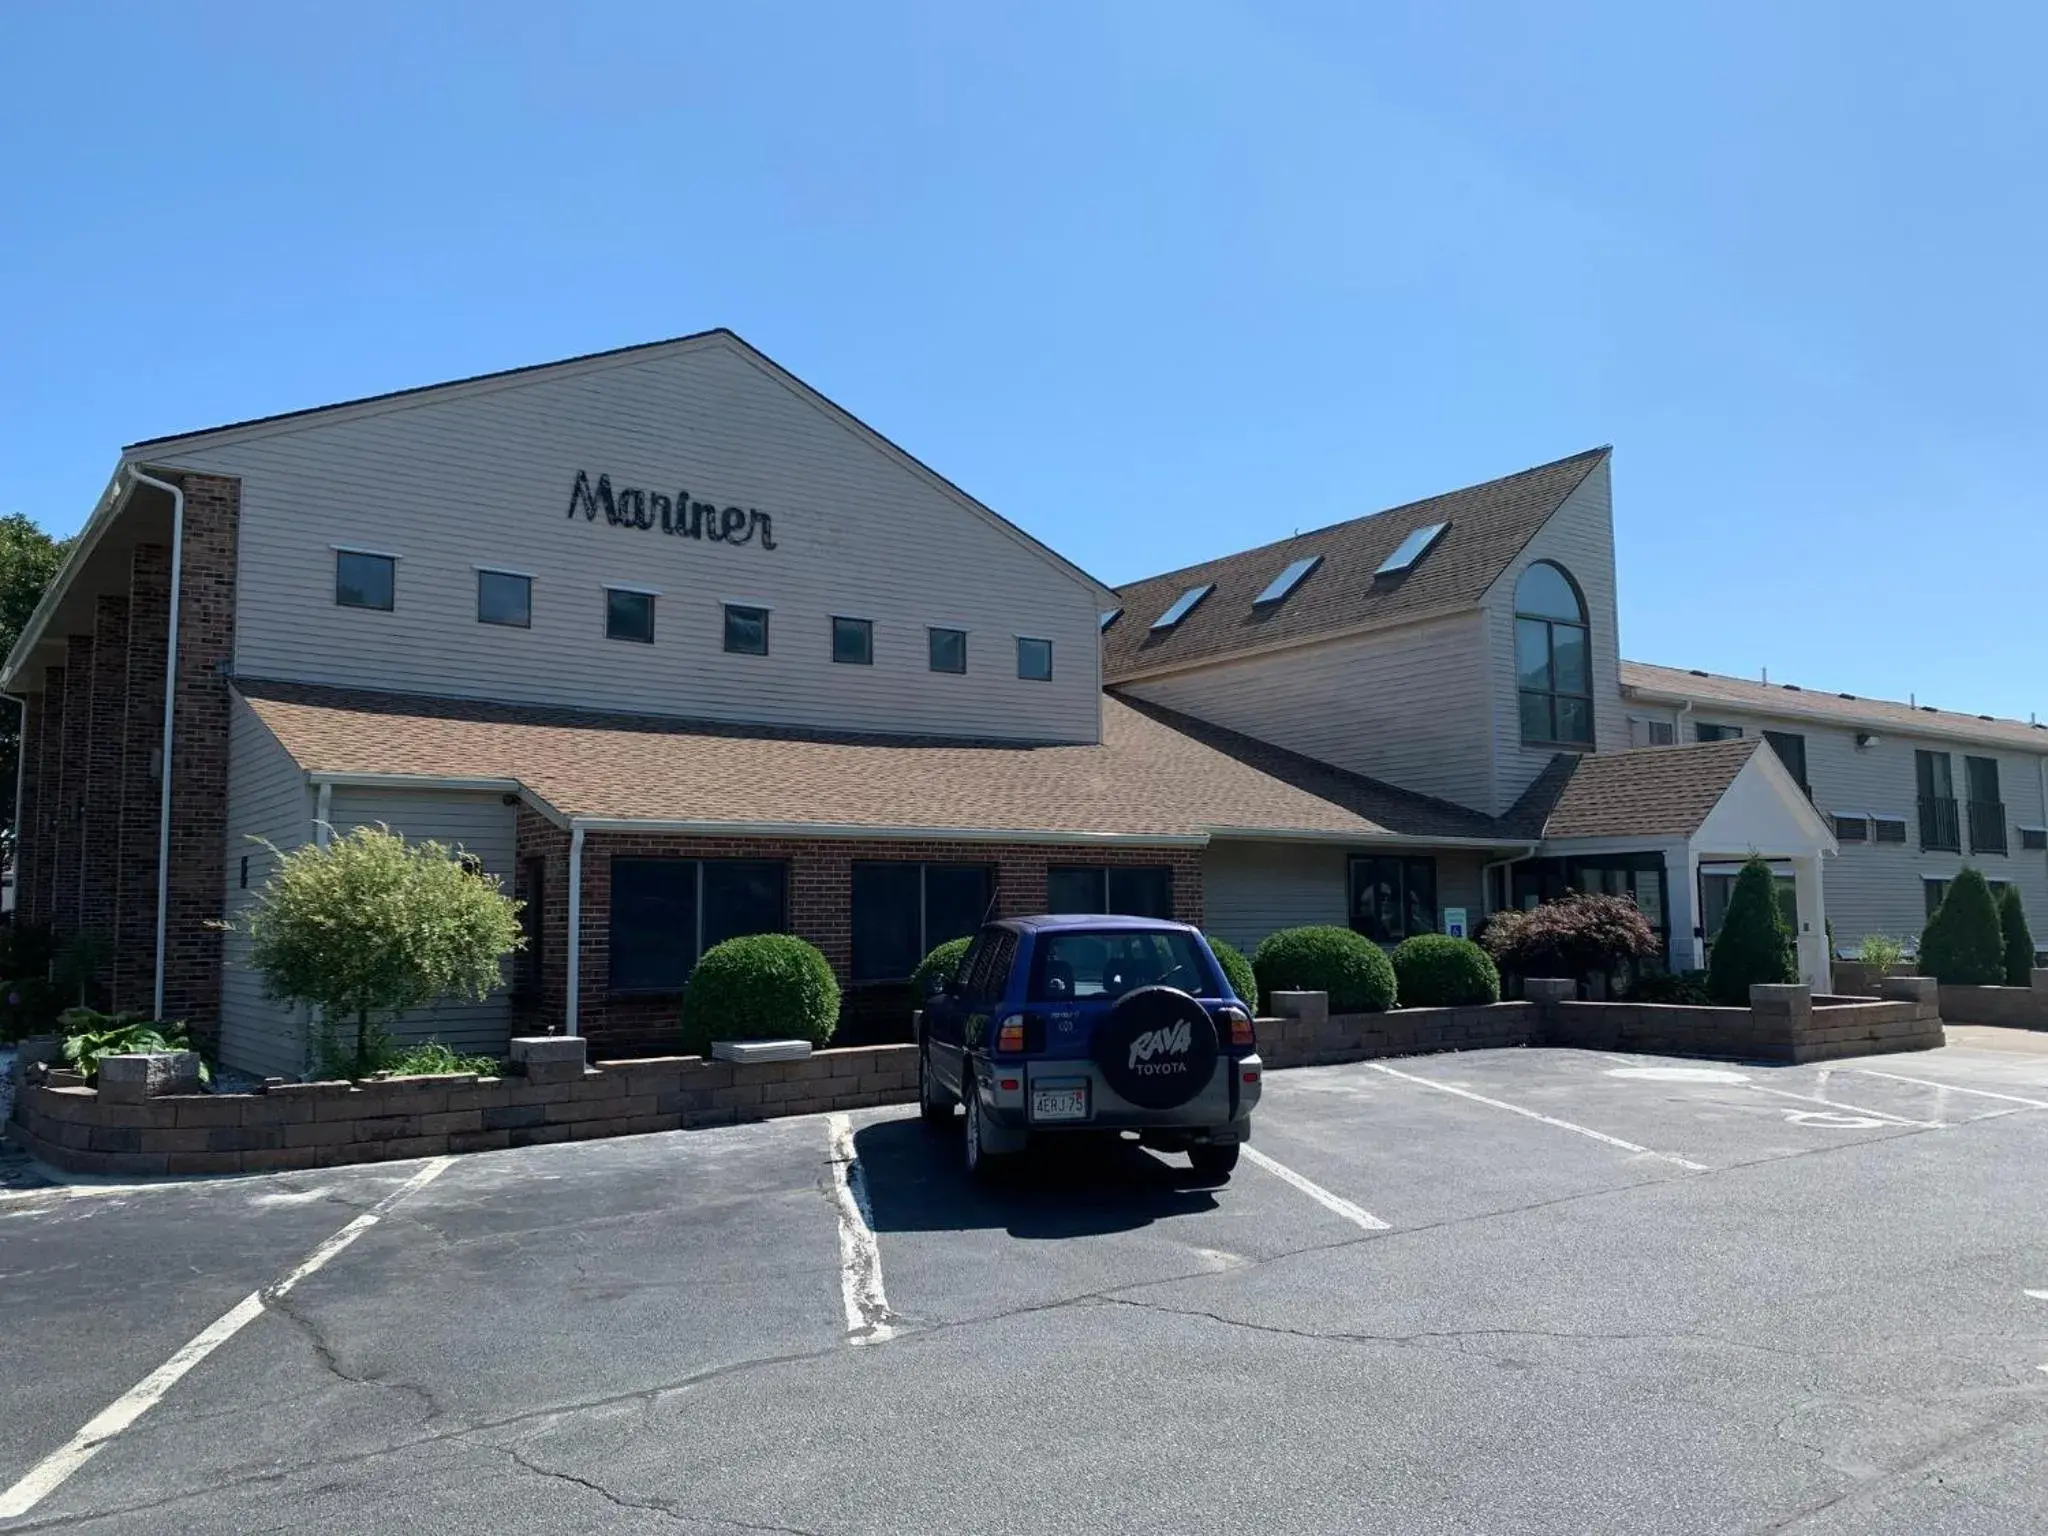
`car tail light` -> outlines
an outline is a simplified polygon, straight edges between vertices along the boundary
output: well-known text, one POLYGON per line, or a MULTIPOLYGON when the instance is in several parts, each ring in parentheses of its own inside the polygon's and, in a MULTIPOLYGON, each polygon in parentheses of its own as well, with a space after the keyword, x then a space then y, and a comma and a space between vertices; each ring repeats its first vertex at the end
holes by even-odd
POLYGON ((1232 1006, 1226 1006, 1217 1011, 1216 1020, 1225 1035, 1226 1044, 1231 1048, 1248 1049, 1255 1045, 1255 1036, 1253 1022, 1249 1014, 1243 1010, 1232 1006))
POLYGON ((1001 1052, 1020 1054, 1026 1050, 1026 1024, 1023 1015, 1012 1015, 1002 1020, 998 1025, 996 1037, 996 1049, 1001 1052))

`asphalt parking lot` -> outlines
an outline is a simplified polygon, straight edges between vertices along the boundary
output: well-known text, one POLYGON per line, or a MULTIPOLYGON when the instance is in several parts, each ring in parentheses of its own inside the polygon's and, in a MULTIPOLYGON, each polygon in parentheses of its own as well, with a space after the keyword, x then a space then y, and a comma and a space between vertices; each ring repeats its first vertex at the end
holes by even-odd
POLYGON ((1784 1069, 1531 1049, 1405 1059, 1271 1075, 1251 1158, 1220 1188, 1133 1147, 1055 1161, 994 1192, 967 1185, 955 1146, 903 1109, 273 1178, 0 1195, 0 1530, 292 1532, 1695 1532, 2002 1532, 2048 1530, 2048 1056, 2042 1037, 1957 1028, 1943 1052, 1784 1069))

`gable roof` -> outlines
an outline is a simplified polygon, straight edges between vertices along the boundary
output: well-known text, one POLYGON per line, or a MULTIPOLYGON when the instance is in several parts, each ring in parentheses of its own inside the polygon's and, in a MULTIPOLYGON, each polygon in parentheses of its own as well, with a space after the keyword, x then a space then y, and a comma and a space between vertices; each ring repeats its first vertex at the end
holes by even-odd
POLYGON ((516 783, 560 816, 760 832, 796 829, 846 835, 926 834, 1042 841, 1203 841, 1213 834, 1388 842, 1408 839, 1498 841, 1492 819, 1153 710, 1105 696, 1100 745, 1041 745, 799 731, 343 689, 238 678, 234 688, 304 770, 316 774, 464 781, 501 789, 516 783))
POLYGON ((1104 677, 1111 682, 1256 649, 1272 649, 1393 621, 1474 606, 1556 509, 1612 451, 1603 446, 1525 471, 1125 585, 1115 594, 1123 613, 1103 634, 1104 677), (1450 525, 1422 558, 1402 575, 1378 578, 1375 571, 1411 531, 1442 521, 1450 525), (1311 556, 1321 561, 1282 601, 1255 605, 1254 600, 1289 563, 1311 556), (1149 626, 1188 588, 1212 583, 1216 588, 1171 630, 1154 633, 1149 626))
POLYGON ((680 336, 480 374, 130 443, 123 449, 123 462, 147 462, 159 456, 314 424, 317 418, 405 409, 456 393, 477 393, 526 384, 542 377, 640 364, 661 356, 716 346, 732 351, 784 386, 971 510, 985 517, 1107 599, 1112 590, 1066 557, 974 497, 846 409, 797 377, 730 329, 719 327, 680 336))
POLYGON ((1772 684, 1677 668, 1623 661, 1619 670, 1624 694, 1643 698, 1687 700, 1785 718, 1882 731, 1887 729, 1991 744, 2048 755, 2048 725, 1803 688, 1793 684, 1772 684))
POLYGON ((1563 781, 1543 823, 1545 839, 1605 837, 1688 837, 1694 834, 1763 744, 1761 738, 1741 738, 1698 745, 1642 748, 1580 758, 1563 781))

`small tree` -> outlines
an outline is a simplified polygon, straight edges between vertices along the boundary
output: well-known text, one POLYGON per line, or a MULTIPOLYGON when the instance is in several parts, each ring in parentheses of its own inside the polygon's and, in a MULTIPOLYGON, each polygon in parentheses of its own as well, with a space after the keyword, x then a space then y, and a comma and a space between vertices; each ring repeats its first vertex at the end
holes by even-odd
POLYGON ((2031 974, 2035 961, 2035 943, 2027 921, 2017 885, 2007 885, 1999 898, 1999 912, 2004 948, 2004 979, 2007 985, 2024 987, 2031 985, 2031 974))
POLYGON ((1788 984, 1798 979, 1793 937, 1778 900, 1776 878, 1763 858, 1752 855, 1745 863, 1734 885, 1723 924, 1709 958, 1707 989, 1711 1002, 1725 1006, 1747 1006, 1752 984, 1788 984))
POLYGON ((279 855, 280 862, 245 921, 251 944, 250 965, 264 975, 266 994, 281 1003, 313 1005, 328 1028, 352 1023, 356 1075, 375 1070, 382 1023, 403 1012, 453 995, 484 999, 501 982, 500 961, 523 944, 517 917, 520 904, 503 895, 499 879, 465 866, 449 846, 433 841, 411 843, 382 826, 357 828, 322 848, 311 844, 279 855))
POLYGON ((1921 972, 1949 985, 1997 985, 2006 978, 2005 938, 1997 903, 1983 874, 1967 865, 1950 884, 1942 903, 1928 923, 1921 939, 1919 961, 1921 972))
POLYGON ((1484 931, 1484 944, 1503 969, 1521 977, 1564 977, 1580 980, 1613 973, 1629 962, 1657 954, 1660 947, 1654 930, 1636 904, 1626 897, 1600 894, 1575 893, 1522 912, 1501 912, 1490 919, 1484 931))

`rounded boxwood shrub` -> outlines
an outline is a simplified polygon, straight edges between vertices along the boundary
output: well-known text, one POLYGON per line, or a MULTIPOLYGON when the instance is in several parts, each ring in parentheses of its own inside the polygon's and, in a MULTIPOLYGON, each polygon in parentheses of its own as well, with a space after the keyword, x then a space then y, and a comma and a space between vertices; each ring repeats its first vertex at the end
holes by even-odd
POLYGON ((1924 930, 1919 953, 1919 971, 1949 985, 1998 985, 2006 979, 2005 937, 1997 904, 1983 873, 1966 865, 1950 885, 1941 904, 1924 930))
POLYGON ((1256 1013, 1259 1006, 1259 989, 1253 965, 1240 951, 1227 942, 1213 936, 1204 936, 1236 996, 1256 1013))
POLYGON ((816 947, 790 934, 758 934, 729 939, 707 950, 689 976, 682 1003, 682 1028, 685 1050, 704 1055, 714 1040, 803 1039, 820 1046, 831 1038, 839 1016, 840 990, 828 961, 816 947))
POLYGON ((1310 926, 1276 931, 1261 942, 1251 960, 1261 996, 1280 991, 1326 991, 1332 1013, 1382 1012, 1394 1007, 1398 987, 1392 963, 1376 943, 1347 928, 1333 926, 1310 926))
POLYGON ((1734 884, 1723 923, 1709 958, 1707 989, 1711 1002, 1724 1006, 1748 1007, 1752 984, 1786 984, 1798 981, 1793 935, 1779 902, 1775 876, 1766 862, 1754 855, 1746 861, 1734 884))
POLYGON ((1494 961, 1479 944, 1468 939, 1441 934, 1422 934, 1408 938, 1394 949, 1391 958, 1403 1007, 1463 1006, 1498 1002, 1500 995, 1500 976, 1494 961))
POLYGON ((912 974, 911 983, 919 1003, 930 994, 935 984, 952 980, 957 976, 959 966, 972 942, 971 937, 960 937, 940 943, 921 961, 912 974))
POLYGON ((2035 942, 2028 924, 2017 885, 2007 885, 1999 897, 1999 909, 2004 945, 2005 983, 2010 986, 2024 987, 2031 985, 2031 972, 2035 963, 2035 942))

